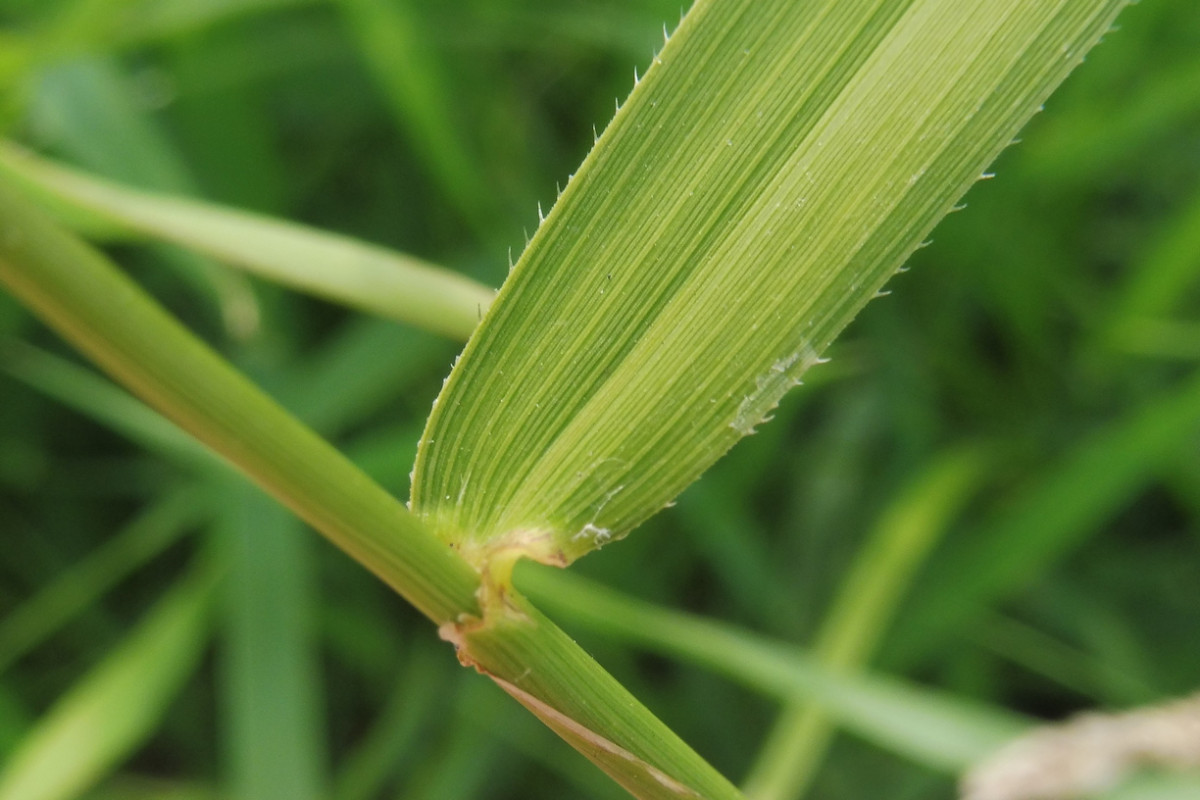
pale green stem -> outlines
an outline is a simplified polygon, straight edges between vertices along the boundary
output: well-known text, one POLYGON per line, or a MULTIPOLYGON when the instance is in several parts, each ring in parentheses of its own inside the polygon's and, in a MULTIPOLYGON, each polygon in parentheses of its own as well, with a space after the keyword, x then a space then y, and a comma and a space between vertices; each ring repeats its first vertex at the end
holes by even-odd
POLYGON ((0 142, 0 171, 43 200, 67 220, 87 230, 134 233, 184 246, 282 285, 464 341, 474 329, 496 292, 459 274, 425 263, 416 258, 354 239, 255 214, 188 199, 140 191, 71 170, 35 156, 13 144, 0 142))
POLYGON ((416 522, 395 499, 373 483, 338 452, 294 419, 187 331, 96 252, 60 230, 7 187, 0 187, 0 281, 56 330, 118 380, 188 432, 225 457, 332 540, 367 565, 431 618, 444 622, 473 607, 476 578, 473 572, 416 522))
MULTIPOLYGON (((321 438, 301 424, 189 332, 94 250, 56 226, 19 194, 0 183, 0 282, 53 328, 141 398, 239 468, 247 476, 382 579, 448 633, 457 623, 479 617, 479 575, 403 506, 321 438)), ((706 799, 734 800, 742 795, 688 747, 552 623, 512 595, 515 614, 457 637, 465 658, 512 690, 521 691, 594 735, 587 745, 565 737, 625 785, 624 765, 597 755, 596 742, 606 742, 706 799)), ((639 795, 648 798, 691 796, 675 792, 639 795)))

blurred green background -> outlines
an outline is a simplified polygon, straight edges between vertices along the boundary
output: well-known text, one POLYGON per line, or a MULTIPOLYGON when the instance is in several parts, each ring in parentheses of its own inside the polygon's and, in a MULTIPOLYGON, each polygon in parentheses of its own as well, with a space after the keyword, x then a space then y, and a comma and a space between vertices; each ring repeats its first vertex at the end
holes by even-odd
MULTIPOLYGON (((645 528, 572 569, 660 605, 700 613, 793 643, 812 643, 862 542, 906 490, 965 447, 981 459, 969 496, 908 588, 874 662, 878 669, 1004 708, 1052 719, 1089 707, 1124 708, 1190 692, 1200 684, 1200 22, 1194 0, 1143 0, 1074 75, 956 213, 832 349, 831 356, 761 429, 645 528)), ((174 433, 146 418, 2 292, 0 299, 0 765, 56 724, 92 720, 43 772, 47 798, 620 798, 624 793, 478 675, 462 669, 423 619, 365 571, 174 433)), ((578 163, 682 10, 676 2, 621 0, 0 0, 0 124, 6 136, 43 154, 128 184, 255 210, 392 246, 495 284, 578 163)), ((167 245, 119 241, 107 251, 195 331, 402 497, 421 425, 459 345, 278 289, 167 245)), ((562 623, 648 705, 734 781, 744 776, 775 715, 775 702, 704 671, 572 624, 562 623)), ((821 798, 950 798, 953 780, 850 736, 838 737, 811 790, 821 798)))

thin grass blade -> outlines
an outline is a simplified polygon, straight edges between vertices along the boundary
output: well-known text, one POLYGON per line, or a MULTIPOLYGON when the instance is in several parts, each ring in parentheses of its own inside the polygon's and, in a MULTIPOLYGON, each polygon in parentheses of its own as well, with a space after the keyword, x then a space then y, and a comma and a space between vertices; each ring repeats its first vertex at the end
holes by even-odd
POLYGON ((43 587, 34 595, 0 619, 0 673, 28 652, 43 642, 69 620, 92 604, 122 579, 168 547, 203 517, 203 510, 195 491, 185 489, 167 495, 86 556, 43 587))
POLYGON ((970 535, 956 539, 930 560, 898 631, 890 663, 907 669, 929 657, 937 645, 960 630, 987 607, 1036 579, 1098 530, 1098 523, 1137 494, 1164 463, 1194 444, 1200 429, 1200 376, 1194 376, 1180 387, 1126 418, 1099 430, 1029 484, 1029 488, 999 515, 970 535))
MULTIPOLYGON (((915 572, 982 477, 983 456, 978 450, 955 450, 938 459, 891 503, 858 553, 821 625, 813 652, 823 667, 835 673, 849 673, 863 669, 895 613, 898 600, 908 587, 915 572)), ((816 702, 788 702, 764 744, 743 788, 752 800, 784 800, 803 796, 836 730, 835 722, 816 702)))
POLYGON ((230 475, 222 486, 227 508, 218 524, 230 571, 222 587, 226 603, 222 614, 225 674, 222 696, 230 762, 229 796, 238 800, 315 800, 328 796, 325 772, 328 758, 324 742, 323 705, 312 616, 317 605, 309 551, 312 542, 302 534, 300 522, 256 489, 230 475))
POLYGON ((38 391, 166 459, 200 471, 225 470, 225 464, 170 422, 127 393, 93 371, 17 340, 0 340, 0 370, 38 391))
POLYGON ((468 127, 458 123, 451 112, 452 100, 457 97, 444 59, 431 44, 422 23, 418 3, 381 0, 336 0, 367 67, 381 88, 399 128, 407 135, 447 195, 480 232, 490 233, 494 226, 494 214, 489 207, 491 196, 481 167, 466 138, 468 127))
MULTIPOLYGON (((126 72, 112 59, 89 57, 55 65, 37 74, 38 84, 27 122, 38 130, 47 146, 96 171, 147 189, 184 194, 195 194, 198 188, 183 158, 159 124, 135 98, 126 72)), ((261 319, 257 301, 246 278, 196 254, 164 248, 159 254, 164 262, 190 283, 201 296, 214 302, 227 330, 235 337, 243 337, 255 331, 261 319)))
POLYGON ((1185 351, 1194 358, 1200 354, 1196 336, 1167 335, 1155 337, 1156 323, 1161 325, 1163 318, 1180 312, 1178 304, 1200 280, 1200 191, 1187 207, 1167 225, 1157 241, 1141 258, 1136 268, 1130 271, 1130 278, 1114 312, 1108 337, 1111 346, 1119 350, 1157 354, 1185 351))
POLYGON ((62 800, 75 796, 122 762, 153 730, 170 701, 197 664, 207 638, 207 614, 216 572, 207 564, 191 574, 164 597, 139 626, 91 672, 63 697, 24 739, 0 773, 0 800, 62 800))
POLYGON ((890 751, 940 771, 955 773, 985 756, 1032 725, 1029 720, 1003 710, 973 703, 902 681, 875 675, 845 675, 831 671, 802 649, 734 627, 638 601, 566 572, 527 568, 518 574, 518 585, 529 591, 541 604, 590 629, 631 642, 647 650, 701 665, 755 690, 791 702, 809 702, 821 708, 846 729, 890 751))
POLYGON ((110 236, 121 229, 190 248, 283 285, 454 338, 467 338, 490 303, 495 292, 465 277, 393 251, 336 234, 321 232, 293 223, 178 197, 139 191, 56 165, 8 143, 0 146, 0 170, 39 194, 53 198, 61 214, 63 204, 73 213, 66 222, 87 218, 86 229, 106 231, 110 236))

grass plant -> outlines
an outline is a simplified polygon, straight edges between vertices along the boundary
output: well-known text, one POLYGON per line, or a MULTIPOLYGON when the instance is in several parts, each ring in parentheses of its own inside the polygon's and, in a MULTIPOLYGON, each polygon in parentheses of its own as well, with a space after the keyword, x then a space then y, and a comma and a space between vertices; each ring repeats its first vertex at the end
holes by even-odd
MULTIPOLYGON (((958 775, 1034 724, 1083 708, 1150 703, 1194 690, 1198 604, 1187 577, 1200 549, 1200 395, 1195 384, 1196 208, 1200 21, 1184 1, 1034 0, 700 1, 682 18, 664 3, 538 4, 412 0, 15 0, 0 13, 0 329, 0 523, 0 800, 83 798, 646 798, 951 797, 958 775), (1013 147, 1012 140, 1102 36, 1108 37, 1013 147)), ((1144 773, 1109 788, 1105 798, 1194 797, 1196 776, 1144 773)))

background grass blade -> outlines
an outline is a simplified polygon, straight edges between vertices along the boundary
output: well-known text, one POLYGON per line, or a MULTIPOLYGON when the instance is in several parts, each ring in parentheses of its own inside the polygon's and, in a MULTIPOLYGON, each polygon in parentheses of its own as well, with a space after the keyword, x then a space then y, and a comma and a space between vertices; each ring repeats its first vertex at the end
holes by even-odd
POLYGON ((318 4, 324 0, 158 0, 150 3, 141 3, 136 14, 127 15, 121 22, 121 27, 117 35, 121 44, 127 45, 141 41, 156 41, 185 34, 192 34, 234 19, 293 7, 318 4))
MULTIPOLYGON (((41 133, 44 144, 95 171, 146 189, 182 194, 194 194, 197 190, 196 182, 175 146, 157 123, 137 101, 131 80, 111 58, 83 58, 63 64, 56 64, 37 73, 38 90, 28 116, 41 133)), ((257 300, 245 278, 195 254, 167 248, 157 251, 162 263, 177 272, 202 297, 214 303, 227 332, 235 338, 248 336, 258 328, 260 313, 257 300)))
POLYGON ((177 427, 113 384, 88 369, 20 342, 0 340, 0 369, 38 391, 134 441, 148 450, 189 467, 201 470, 225 469, 225 465, 177 427))
POLYGON ((28 733, 0 773, 0 797, 4 800, 62 800, 75 796, 127 757, 153 730, 174 695, 197 664, 207 637, 207 615, 216 573, 210 565, 204 565, 161 600, 134 632, 86 676, 28 733))
POLYGON ((75 214, 91 214, 105 222, 195 250, 278 283, 455 338, 466 339, 490 303, 495 292, 464 277, 374 245, 282 221, 180 198, 141 192, 71 171, 37 158, 8 144, 0 147, 0 168, 59 203, 67 203, 75 214))
POLYGON ((903 623, 897 633, 891 662, 907 669, 929 657, 935 644, 959 631, 985 606, 1028 585, 1096 531, 1096 522, 1130 500, 1163 463, 1194 439, 1200 427, 1200 379, 1193 377, 1191 382, 1084 441, 1060 463, 1049 468, 1045 477, 1032 483, 1022 497, 981 530, 957 540, 929 562, 904 619, 919 620, 919 624, 903 623))
POLYGON ((1179 313, 1178 305, 1200 278, 1200 193, 1196 193, 1187 207, 1166 225, 1155 246, 1147 251, 1134 271, 1114 313, 1108 334, 1110 346, 1120 351, 1171 357, 1181 355, 1186 358, 1200 358, 1200 336, 1184 322, 1169 323, 1170 316, 1179 313))
POLYGON ((440 695, 444 697, 446 687, 442 685, 441 658, 436 658, 428 646, 416 642, 385 706, 379 709, 372 725, 338 771, 332 795, 337 800, 367 800, 381 795, 382 788, 389 777, 413 766, 405 754, 414 750, 417 743, 423 739, 422 732, 430 729, 442 709, 437 702, 440 695))
POLYGON ((547 562, 565 563, 620 536, 664 506, 740 438, 752 432, 862 306, 880 289, 1111 23, 1124 2, 997 2, 982 8, 944 0, 905 3, 715 2, 698 3, 663 49, 538 230, 492 311, 463 354, 431 415, 414 471, 412 504, 441 534, 480 562, 489 550, 510 549, 547 562))
POLYGON ((840 675, 821 665, 813 656, 795 647, 729 626, 646 604, 569 574, 528 567, 518 572, 517 585, 526 589, 545 606, 559 612, 580 626, 635 643, 640 647, 702 665, 747 686, 789 702, 815 703, 844 727, 878 745, 937 770, 954 773, 982 758, 1025 729, 1031 722, 999 709, 986 707, 906 683, 877 676, 840 675))
POLYGON ((485 178, 466 136, 473 128, 455 119, 451 112, 453 99, 458 95, 449 79, 446 61, 422 32, 427 26, 422 24, 420 5, 409 0, 335 0, 358 44, 366 64, 386 98, 400 129, 413 140, 415 148, 426 156, 426 162, 469 222, 484 235, 492 235, 495 225, 485 178))
MULTIPOLYGON (((873 653, 913 575, 979 481, 982 471, 982 454, 977 451, 957 451, 944 455, 902 492, 885 511, 873 532, 861 547, 825 617, 813 647, 814 657, 831 672, 851 672, 861 669, 873 653)), ((832 720, 818 705, 808 701, 787 704, 762 748, 759 757, 743 785, 747 796, 756 800, 785 800, 803 796, 836 730, 832 720)))
POLYGON ((227 730, 230 798, 245 800, 316 800, 327 796, 325 732, 313 616, 320 601, 315 592, 310 555, 311 541, 303 535, 297 520, 254 488, 230 478, 223 487, 228 509, 218 524, 230 568, 223 592, 224 667, 227 672, 223 705, 227 730))
MULTIPOLYGON (((590 630, 629 641, 639 647, 697 663, 762 692, 792 703, 806 702, 818 708, 852 732, 878 746, 933 769, 957 775, 1031 728, 1032 721, 1004 711, 884 676, 868 674, 839 674, 805 651, 734 627, 661 608, 617 593, 565 572, 530 566, 519 571, 518 583, 544 604, 590 630)), ((1103 794, 1098 800, 1131 800, 1144 797, 1187 800, 1200 784, 1195 775, 1136 775, 1125 784, 1103 794)))
POLYGON ((19 606, 0 618, 0 672, 41 643, 75 615, 95 602, 107 590, 174 542, 204 515, 195 491, 182 490, 153 505, 110 539, 19 606))

